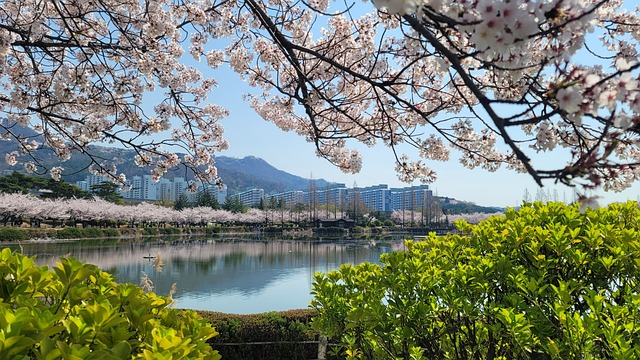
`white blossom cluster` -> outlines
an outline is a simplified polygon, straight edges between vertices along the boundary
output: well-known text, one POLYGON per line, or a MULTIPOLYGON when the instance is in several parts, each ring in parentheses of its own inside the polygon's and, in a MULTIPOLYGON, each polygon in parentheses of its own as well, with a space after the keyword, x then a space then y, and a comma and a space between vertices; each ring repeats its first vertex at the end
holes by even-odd
MULTIPOLYGON (((90 1, 44 2, 29 0, 3 0, 0 22, 0 110, 5 116, 3 138, 20 142, 20 155, 31 153, 40 146, 50 147, 61 161, 69 159, 73 152, 88 152, 88 145, 96 142, 121 143, 138 151, 136 162, 139 166, 154 165, 153 176, 159 178, 169 169, 181 163, 191 167, 213 168, 212 154, 227 147, 218 120, 229 114, 224 108, 204 103, 217 81, 203 77, 200 70, 184 64, 184 31, 194 31, 193 47, 199 52, 199 44, 214 34, 200 33, 210 20, 207 10, 214 4, 205 2, 179 4, 164 0, 140 1, 118 0, 99 2, 90 1), (12 123, 30 127, 43 136, 39 143, 12 132, 12 123), (175 155, 176 150, 189 153, 183 159, 175 155), (149 100, 153 110, 149 113, 149 100)), ((223 60, 221 51, 210 51, 206 60, 211 67, 219 66, 223 60)), ((94 157, 94 168, 105 171, 117 181, 119 175, 111 170, 111 166, 94 157)), ((40 164, 35 160, 24 164, 28 172, 39 171, 40 164)), ((202 171, 203 180, 216 180, 217 171, 202 171)), ((8 164, 15 165, 19 154, 12 153, 4 157, 8 164)), ((64 168, 48 169, 52 178, 59 178, 64 168)))
MULTIPOLYGON (((397 154, 397 170, 402 181, 434 181, 437 177, 427 163, 448 160, 455 153, 465 167, 494 171, 501 166, 531 174, 538 183, 545 179, 622 191, 640 177, 639 10, 623 0, 374 0, 371 13, 360 15, 356 9, 340 9, 340 2, 276 0, 154 0, 60 1, 6 0, 0 12, 0 110, 9 122, 31 127, 41 135, 41 144, 12 132, 9 125, 0 128, 0 138, 20 142, 20 152, 4 155, 10 165, 43 144, 51 148, 62 161, 76 152, 89 152, 88 145, 97 142, 117 142, 137 150, 136 165, 154 165, 152 175, 158 180, 168 169, 182 164, 199 169, 200 180, 218 180, 212 154, 228 147, 219 120, 230 114, 220 104, 214 87, 230 78, 209 78, 212 70, 225 67, 252 87, 246 101, 260 116, 283 130, 297 133, 315 146, 318 154, 348 173, 361 169, 360 154, 352 148, 353 140, 369 146, 384 144, 397 154), (531 159, 539 152, 558 152, 561 165, 537 164, 531 159), (404 157, 406 147, 415 147, 413 155, 404 157)), ((117 172, 98 158, 95 165, 117 178, 117 172)), ((35 172, 39 167, 37 159, 24 163, 25 168, 35 172)), ((49 169, 55 178, 65 169, 49 169)))
MULTIPOLYGON (((635 181, 639 174, 638 131, 640 95, 638 88, 637 42, 640 37, 638 11, 628 12, 621 1, 449 1, 373 1, 380 11, 377 15, 366 15, 355 21, 340 15, 331 17, 319 38, 306 37, 297 42, 300 63, 293 66, 284 59, 277 46, 256 48, 260 63, 246 72, 261 79, 257 85, 273 91, 251 98, 251 104, 264 118, 277 124, 284 130, 295 130, 308 137, 335 163, 337 151, 326 151, 323 146, 343 148, 347 137, 356 139, 369 146, 379 141, 394 148, 406 143, 417 147, 420 159, 446 161, 450 156, 448 146, 460 151, 460 162, 468 168, 481 167, 493 172, 503 164, 514 170, 534 174, 537 180, 548 177, 569 183, 584 178, 587 187, 604 185, 605 189, 622 190, 635 181), (555 151, 558 147, 571 148, 566 168, 536 172, 529 159, 536 154, 527 151, 555 151), (294 112, 290 93, 304 108, 306 117, 294 112), (456 115, 470 110, 474 116, 462 118, 456 115), (307 92, 300 91, 301 83, 307 85, 307 92), (397 29, 402 29, 402 36, 396 36, 397 29)), ((433 181, 437 175, 424 163, 399 156, 396 168, 402 181, 433 181)))

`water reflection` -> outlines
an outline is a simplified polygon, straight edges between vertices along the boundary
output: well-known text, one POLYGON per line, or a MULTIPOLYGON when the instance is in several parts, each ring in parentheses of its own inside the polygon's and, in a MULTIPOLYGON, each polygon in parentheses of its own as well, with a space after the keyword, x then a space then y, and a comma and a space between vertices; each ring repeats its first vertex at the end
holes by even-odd
POLYGON ((334 270, 344 263, 378 262, 380 254, 402 248, 402 240, 379 241, 375 244, 368 241, 273 241, 253 241, 245 239, 210 239, 186 241, 163 241, 143 242, 86 240, 77 242, 49 243, 31 243, 21 245, 24 254, 37 256, 36 261, 39 265, 54 265, 60 256, 70 255, 89 263, 96 264, 102 269, 115 275, 118 281, 139 283, 143 272, 154 282, 156 293, 167 294, 173 283, 177 283, 177 291, 174 296, 178 307, 236 313, 254 313, 301 308, 306 308, 311 298, 310 292, 313 273, 334 270), (159 258, 164 264, 161 271, 155 271, 153 264, 159 258), (156 259, 144 259, 151 256, 156 259))

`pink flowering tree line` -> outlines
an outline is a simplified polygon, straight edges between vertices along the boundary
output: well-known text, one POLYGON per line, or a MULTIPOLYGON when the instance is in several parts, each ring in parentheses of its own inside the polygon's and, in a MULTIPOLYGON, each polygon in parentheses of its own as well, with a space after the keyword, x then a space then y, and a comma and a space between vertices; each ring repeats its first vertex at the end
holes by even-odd
MULTIPOLYGON (((286 131, 296 132, 315 146, 318 154, 348 173, 360 171, 361 157, 351 146, 353 140, 369 145, 382 143, 395 152, 399 177, 405 181, 433 181, 437 176, 428 163, 458 157, 463 166, 494 171, 502 166, 531 175, 539 185, 547 180, 622 191, 639 177, 640 94, 638 85, 640 22, 634 3, 610 0, 375 0, 373 4, 319 0, 145 0, 57 1, 5 0, 0 11, 0 111, 4 117, 0 137, 19 143, 19 150, 5 155, 6 162, 15 165, 26 156, 23 166, 29 171, 48 171, 56 179, 64 172, 63 166, 43 170, 32 151, 44 145, 64 161, 77 152, 91 155, 90 143, 118 143, 136 150, 138 166, 154 165, 152 173, 158 180, 168 169, 181 165, 199 170, 199 180, 219 181, 212 155, 228 146, 218 121, 229 113, 216 103, 218 81, 211 70, 224 66, 253 88, 245 99, 260 116, 286 131), (13 125, 28 126, 40 135, 34 139, 21 135, 13 125), (559 162, 543 163, 534 161, 540 152, 551 152, 559 162)), ((92 169, 125 180, 108 162, 94 156, 92 169)))
MULTIPOLYGON (((250 207, 246 212, 235 213, 230 211, 205 207, 186 208, 179 211, 162 206, 149 203, 142 203, 135 205, 119 205, 97 198, 91 200, 83 199, 44 199, 25 194, 0 193, 0 224, 6 225, 10 222, 17 222, 39 220, 74 221, 78 223, 99 223, 103 221, 117 221, 132 224, 166 225, 181 226, 203 226, 209 224, 243 225, 278 224, 289 221, 294 222, 309 221, 309 213, 305 211, 297 212, 286 209, 268 209, 262 210, 250 207)), ((317 218, 324 219, 326 215, 318 213, 317 218)))

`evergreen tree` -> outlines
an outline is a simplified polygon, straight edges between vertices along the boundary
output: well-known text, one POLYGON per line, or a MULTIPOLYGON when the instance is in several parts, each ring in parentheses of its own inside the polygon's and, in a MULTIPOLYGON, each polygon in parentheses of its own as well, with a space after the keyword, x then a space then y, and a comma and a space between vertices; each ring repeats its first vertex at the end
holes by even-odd
POLYGON ((232 197, 227 197, 224 204, 223 205, 223 209, 235 213, 245 212, 246 209, 244 205, 237 196, 230 196, 232 197))
POLYGON ((62 180, 57 181, 50 178, 46 178, 35 176, 30 176, 15 171, 8 175, 0 177, 0 192, 9 193, 21 193, 26 194, 42 190, 47 190, 40 193, 40 197, 47 198, 76 198, 89 199, 94 198, 92 194, 62 180))
POLYGON ((117 204, 124 204, 124 199, 118 191, 118 185, 114 183, 110 182, 103 182, 96 185, 91 186, 91 191, 97 196, 107 201, 117 204))
POLYGON ((189 207, 189 201, 187 196, 184 193, 179 195, 174 204, 174 209, 178 211, 180 211, 187 207, 189 207))

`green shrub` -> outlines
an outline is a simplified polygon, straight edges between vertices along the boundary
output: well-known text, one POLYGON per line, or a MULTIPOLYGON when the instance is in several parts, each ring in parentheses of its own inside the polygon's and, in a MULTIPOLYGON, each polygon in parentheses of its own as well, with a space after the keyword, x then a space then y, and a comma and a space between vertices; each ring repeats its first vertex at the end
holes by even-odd
POLYGON ((143 230, 143 235, 158 235, 159 233, 157 228, 155 228, 145 227, 143 230))
POLYGON ((104 220, 104 226, 107 227, 113 228, 118 227, 118 221, 116 220, 104 220))
POLYGON ((0 241, 17 241, 30 239, 28 235, 25 231, 21 229, 11 228, 0 228, 0 241))
POLYGON ((61 239, 76 239, 83 238, 83 235, 81 229, 74 227, 68 227, 61 229, 54 232, 54 237, 61 239))
POLYGON ((119 284, 113 281, 113 276, 100 270, 94 265, 83 264, 72 258, 62 258, 53 271, 45 267, 37 267, 30 258, 3 248, 0 257, 0 352, 3 359, 141 359, 219 359, 217 352, 212 350, 206 341, 217 334, 213 328, 192 311, 182 311, 170 308, 171 299, 145 292, 138 286, 131 284, 119 284))
POLYGON ((206 235, 207 234, 216 234, 220 233, 222 229, 222 225, 218 224, 209 224, 205 230, 206 235))
POLYGON ((86 228, 80 229, 81 237, 84 238, 93 238, 104 237, 104 234, 102 230, 98 228, 93 227, 90 227, 86 228))
POLYGON ((357 266, 343 265, 336 271, 314 276, 312 305, 319 313, 312 326, 340 342, 340 353, 350 359, 493 359, 631 359, 640 357, 640 211, 636 203, 630 202, 580 213, 578 205, 570 206, 558 203, 524 205, 518 212, 510 208, 503 217, 493 217, 474 226, 463 222, 456 223, 463 235, 431 236, 421 243, 407 242, 407 251, 381 255, 381 266, 365 262, 357 266))
POLYGON ((119 231, 115 229, 102 229, 104 237, 119 237, 121 236, 119 231))
POLYGON ((159 233, 169 235, 174 235, 181 234, 182 232, 182 230, 178 228, 174 227, 165 227, 163 228, 159 228, 158 231, 159 233))
POLYGON ((373 234, 380 234, 384 232, 383 228, 381 227, 369 227, 369 231, 373 234))

